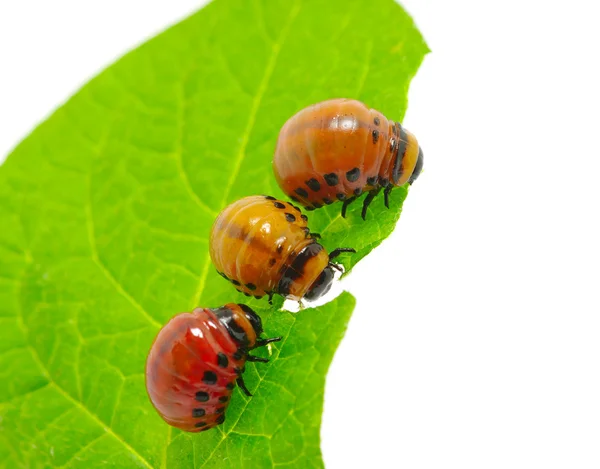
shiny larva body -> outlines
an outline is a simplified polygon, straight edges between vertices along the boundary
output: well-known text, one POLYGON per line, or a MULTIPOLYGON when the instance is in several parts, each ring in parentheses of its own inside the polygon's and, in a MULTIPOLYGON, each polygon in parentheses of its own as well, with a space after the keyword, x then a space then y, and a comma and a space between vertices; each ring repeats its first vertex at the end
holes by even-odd
POLYGON ((249 395, 242 376, 246 361, 268 361, 247 354, 252 349, 281 339, 259 339, 262 329, 261 320, 249 307, 232 303, 216 309, 198 308, 191 313, 181 313, 172 318, 159 332, 152 346, 146 362, 146 388, 151 401, 161 417, 169 424, 184 431, 193 432, 205 431, 224 422, 226 410, 236 383, 249 395))
POLYGON ((315 239, 307 225, 307 217, 301 213, 300 209, 289 203, 277 200, 269 196, 249 196, 234 202, 223 210, 216 219, 210 234, 210 256, 219 274, 233 283, 240 292, 260 298, 266 295, 279 294, 289 299, 298 300, 304 298, 311 300, 318 298, 328 291, 334 278, 332 259, 342 252, 355 252, 351 249, 338 249, 329 254, 315 239))
POLYGON ((363 218, 365 218, 367 208, 377 193, 384 189, 386 207, 388 203, 388 195, 392 188, 414 182, 420 174, 423 164, 423 154, 415 137, 398 123, 387 119, 384 115, 356 100, 344 99, 333 99, 310 106, 298 112, 285 123, 280 132, 273 160, 273 169, 279 185, 288 196, 310 210, 339 201, 344 201, 342 212, 344 217, 348 205, 364 192, 368 192, 363 207, 363 218))

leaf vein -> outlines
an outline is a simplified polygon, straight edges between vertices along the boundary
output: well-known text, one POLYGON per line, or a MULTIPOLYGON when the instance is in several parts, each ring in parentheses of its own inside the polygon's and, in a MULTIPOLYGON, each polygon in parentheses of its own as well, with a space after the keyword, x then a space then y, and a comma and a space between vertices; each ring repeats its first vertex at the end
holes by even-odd
POLYGON ((299 13, 301 4, 297 2, 291 9, 287 20, 277 41, 272 45, 271 54, 262 79, 259 86, 251 108, 247 124, 242 136, 242 140, 237 154, 233 162, 233 167, 231 171, 229 179, 223 191, 223 198, 220 206, 223 207, 227 201, 231 190, 239 173, 247 145, 251 134, 254 128, 259 108, 266 92, 280 52, 294 20, 299 13))
POLYGON ((184 166, 182 158, 183 150, 183 139, 185 123, 184 112, 186 104, 184 85, 186 80, 184 80, 179 83, 178 89, 178 102, 179 100, 178 113, 179 131, 176 143, 175 153, 174 153, 177 169, 186 191, 193 201, 204 211, 212 216, 216 216, 218 214, 204 203, 200 198, 198 193, 194 190, 184 166))
POLYGON ((156 320, 125 290, 123 286, 113 275, 108 269, 99 256, 96 243, 95 230, 93 221, 93 217, 91 209, 91 201, 88 201, 85 211, 86 212, 87 228, 91 252, 91 257, 94 262, 100 269, 104 275, 119 293, 125 298, 152 324, 157 327, 162 327, 161 323, 156 320))
POLYGON ((24 321, 21 307, 19 310, 19 324, 26 338, 33 359, 37 364, 45 378, 52 383, 57 391, 66 399, 86 414, 99 426, 107 433, 114 437, 118 441, 137 458, 149 469, 154 469, 143 456, 139 453, 120 436, 112 430, 110 426, 106 424, 80 401, 73 397, 55 381, 47 368, 42 361, 37 351, 29 341, 29 331, 24 321))

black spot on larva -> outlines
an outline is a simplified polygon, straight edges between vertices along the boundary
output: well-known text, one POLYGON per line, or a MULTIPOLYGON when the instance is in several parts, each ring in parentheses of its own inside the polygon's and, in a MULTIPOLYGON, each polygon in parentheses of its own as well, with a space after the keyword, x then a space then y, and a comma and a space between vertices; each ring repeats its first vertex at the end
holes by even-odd
POLYGON ((256 290, 257 286, 252 283, 249 283, 245 285, 248 289, 252 291, 256 290))
POLYGON ((353 189, 355 190, 353 191, 356 196, 358 196, 362 194, 362 188, 355 188, 357 189, 353 189))
POLYGON ((232 284, 236 286, 240 286, 240 282, 234 279, 231 279, 232 284))
POLYGON ((346 199, 346 195, 342 193, 337 193, 336 196, 338 200, 342 201, 346 199))
POLYGON ((360 176, 360 169, 358 168, 354 168, 346 173, 346 177, 349 182, 355 182, 360 176))
POLYGON ((338 184, 339 180, 337 174, 333 173, 329 173, 324 175, 324 178, 328 186, 334 186, 338 184))
POLYGON ((264 195, 265 199, 270 200, 276 200, 275 197, 269 196, 265 196, 264 195))
POLYGON ((212 371, 205 371, 202 380, 205 384, 212 385, 216 384, 217 380, 217 374, 212 371))
POLYGON ((283 245, 281 244, 277 246, 276 251, 277 253, 281 254, 283 250, 283 245))
POLYGON ((296 217, 293 214, 289 213, 286 212, 285 215, 286 220, 291 223, 296 221, 296 217))
POLYGON ((310 180, 305 181, 306 184, 312 191, 317 192, 320 190, 320 183, 314 178, 308 179, 310 180))
POLYGON ((226 385, 226 389, 231 390, 233 390, 235 386, 235 383, 233 382, 231 382, 226 385))
POLYGON ((269 262, 269 266, 271 266, 271 267, 275 265, 276 263, 276 259, 274 258, 270 258, 269 262))
POLYGON ((216 421, 217 424, 222 424, 225 420, 225 416, 224 414, 220 416, 216 421))
POLYGON ((204 402, 208 401, 210 396, 209 395, 208 393, 203 391, 198 391, 200 392, 196 392, 195 397, 196 400, 200 402, 204 402))
POLYGON ((279 209, 284 209, 285 207, 285 205, 283 203, 276 201, 275 200, 274 205, 275 207, 279 209))
POLYGON ((378 176, 374 176, 372 177, 368 177, 367 179, 367 183, 368 185, 375 186, 376 185, 378 180, 378 176))
POLYGON ((217 408, 215 412, 216 414, 220 414, 224 413, 225 409, 225 407, 221 407, 217 408))
POLYGON ((250 293, 244 292, 243 294, 247 297, 251 297, 253 295, 248 294, 250 293))
POLYGON ((302 229, 306 235, 310 234, 310 229, 307 227, 303 227, 302 229))
POLYGON ((306 207, 305 208, 306 211, 311 211, 315 210, 315 208, 311 206, 308 206, 306 207))
POLYGON ((374 117, 374 120, 373 121, 376 126, 379 126, 380 124, 380 119, 378 117, 374 117))
POLYGON ((205 409, 201 408, 194 408, 192 412, 192 416, 195 418, 203 417, 205 414, 205 409))
POLYGON ((238 351, 234 352, 233 357, 235 360, 241 360, 243 354, 241 350, 237 350, 238 351))
POLYGON ((323 201, 324 204, 329 205, 333 203, 333 201, 332 200, 328 198, 324 198, 323 201))
POLYGON ((254 298, 257 299, 261 299, 264 297, 260 295, 254 295, 254 298))
POLYGON ((242 374, 243 372, 243 370, 238 367, 236 367, 235 366, 234 371, 238 376, 242 374))
POLYGON ((301 217, 302 220, 307 221, 308 221, 308 217, 306 215, 302 214, 301 217))
POLYGON ((195 427, 200 428, 205 426, 208 424, 205 422, 197 422, 196 424, 195 422, 195 427))
POLYGON ((314 209, 317 209, 322 207, 322 204, 315 202, 313 202, 313 205, 314 209))
POLYGON ((298 199, 294 196, 293 195, 289 195, 289 198, 295 202, 300 203, 299 199, 298 199))
POLYGON ((308 196, 308 194, 306 190, 302 188, 298 188, 294 190, 295 193, 304 198, 307 198, 308 196))
POLYGON ((300 208, 290 203, 289 205, 294 209, 299 212, 301 212, 300 208))
POLYGON ((219 399, 219 401, 223 403, 228 401, 228 396, 220 396, 219 399))
POLYGON ((217 362, 220 367, 225 368, 228 366, 229 362, 229 361, 226 355, 221 352, 219 352, 217 356, 217 362))
POLYGON ((372 136, 373 144, 376 144, 379 138, 379 131, 377 130, 373 130, 372 132, 372 136))
POLYGON ((222 272, 217 271, 220 276, 227 280, 229 280, 227 276, 222 272))

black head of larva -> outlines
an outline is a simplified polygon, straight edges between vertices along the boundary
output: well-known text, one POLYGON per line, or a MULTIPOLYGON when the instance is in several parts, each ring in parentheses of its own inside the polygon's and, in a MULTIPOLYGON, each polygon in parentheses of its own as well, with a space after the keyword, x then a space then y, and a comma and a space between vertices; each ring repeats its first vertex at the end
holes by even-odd
POLYGON ((318 278, 314 281, 305 295, 306 300, 313 301, 319 298, 327 293, 330 289, 332 285, 334 278, 334 271, 331 266, 327 266, 321 273, 318 278))
POLYGON ((255 332, 257 337, 262 334, 263 330, 262 322, 260 318, 251 308, 244 304, 237 305, 242 309, 246 317, 252 326, 255 332))

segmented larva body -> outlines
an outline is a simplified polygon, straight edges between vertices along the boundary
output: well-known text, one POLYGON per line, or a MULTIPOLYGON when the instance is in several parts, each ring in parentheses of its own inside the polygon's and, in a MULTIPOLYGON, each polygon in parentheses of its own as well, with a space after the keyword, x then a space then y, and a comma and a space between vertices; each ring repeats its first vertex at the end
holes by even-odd
POLYGON ((181 313, 172 318, 159 332, 152 346, 146 362, 146 386, 151 402, 165 422, 184 431, 195 432, 207 430, 224 422, 225 414, 236 382, 245 393, 249 394, 242 377, 246 361, 269 361, 247 354, 251 350, 282 338, 260 339, 262 324, 257 314, 246 305, 231 303, 219 308, 197 308, 191 313, 181 313))
POLYGON ((223 210, 216 219, 210 234, 210 256, 219 274, 232 283, 240 292, 260 298, 267 295, 279 294, 289 299, 298 300, 305 298, 309 300, 317 299, 329 290, 334 278, 334 265, 329 261, 342 252, 354 252, 354 250, 345 248, 333 250, 330 255, 315 239, 307 225, 308 218, 296 207, 288 202, 281 201, 269 196, 249 196, 234 202, 223 210))
POLYGON ((348 205, 364 192, 368 192, 363 205, 363 219, 368 206, 379 191, 383 188, 387 207, 389 192, 395 187, 414 182, 420 174, 423 164, 423 154, 415 137, 398 122, 390 121, 380 112, 369 108, 359 101, 347 99, 333 99, 310 106, 298 112, 285 123, 280 132, 273 160, 273 169, 279 185, 290 198, 304 206, 308 211, 339 201, 344 201, 342 212, 344 217, 348 205))

